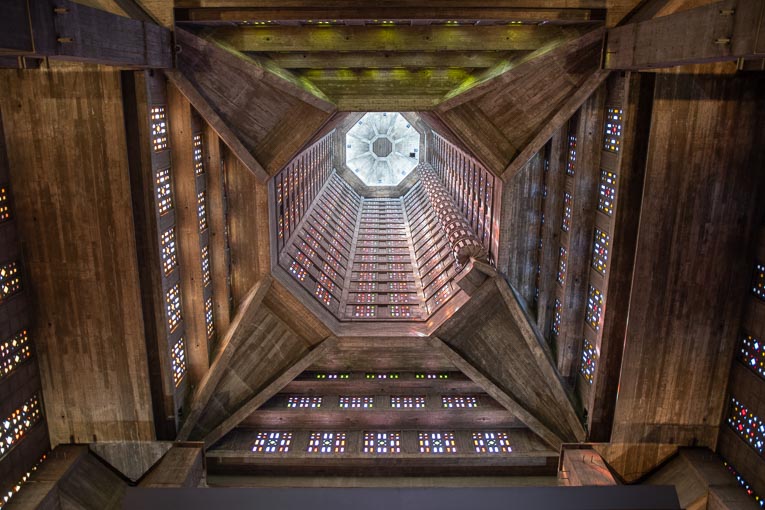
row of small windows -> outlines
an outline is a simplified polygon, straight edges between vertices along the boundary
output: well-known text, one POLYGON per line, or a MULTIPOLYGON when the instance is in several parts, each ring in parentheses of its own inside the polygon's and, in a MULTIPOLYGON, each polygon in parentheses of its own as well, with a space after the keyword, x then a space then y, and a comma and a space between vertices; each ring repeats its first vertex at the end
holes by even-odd
POLYGON ((10 338, 0 343, 0 379, 8 375, 18 366, 31 358, 32 354, 31 344, 28 334, 26 330, 22 330, 15 334, 10 338))
POLYGON ((202 190, 197 195, 198 219, 200 233, 206 230, 208 225, 207 222, 206 197, 206 191, 202 190))
MULTIPOLYGON (((368 380, 376 379, 380 380, 397 379, 401 379, 401 374, 397 372, 364 372, 364 378, 368 380)), ((341 379, 346 380, 351 378, 351 374, 343 372, 319 372, 313 375, 314 378, 320 380, 337 380, 341 379)), ((419 380, 433 380, 438 379, 442 380, 449 379, 449 373, 443 372, 416 372, 413 376, 414 379, 419 380)))
POLYGON ((8 416, 4 419, 0 425, 0 433, 3 435, 0 438, 0 458, 4 457, 26 434, 33 426, 41 420, 42 416, 42 412, 39 395, 32 395, 23 405, 16 409, 8 416))
POLYGON ((207 287, 211 282, 211 275, 209 253, 209 245, 205 244, 201 250, 201 261, 202 275, 203 287, 207 287))
POLYGON ((740 475, 734 467, 727 462, 724 462, 724 465, 729 472, 734 476, 739 484, 745 491, 761 508, 765 508, 765 500, 755 493, 748 482, 740 475))
POLYGON ((754 414, 753 410, 732 396, 731 398, 727 422, 737 434, 761 455, 765 454, 765 425, 760 417, 754 414))
POLYGON ((168 330, 171 334, 177 328, 181 321, 181 310, 180 287, 179 283, 177 283, 167 291, 165 299, 166 303, 166 313, 168 330))
POLYGON ((173 269, 177 266, 176 243, 175 238, 175 231, 174 227, 171 227, 161 235, 160 245, 160 249, 163 269, 166 276, 172 273, 173 269))
POLYGON ((205 312, 205 321, 207 337, 210 340, 214 335, 215 330, 214 325, 213 306, 212 297, 208 297, 205 301, 205 306, 204 304, 205 312))
MULTIPOLYGON (((402 452, 401 432, 380 431, 376 432, 368 431, 363 433, 362 452, 368 454, 398 454, 402 452)), ((457 445, 454 432, 418 432, 417 448, 419 453, 428 454, 457 454, 457 445)), ((306 453, 343 454, 348 446, 347 432, 327 432, 310 432, 306 453)), ((475 453, 485 454, 494 453, 512 453, 512 448, 508 434, 504 432, 490 432, 479 431, 471 433, 472 443, 475 453)), ((292 447, 293 432, 257 432, 251 450, 257 453, 288 453, 292 447)))
POLYGON ((616 153, 620 151, 621 144, 622 128, 623 110, 618 108, 608 108, 605 121, 604 134, 604 150, 616 153))
POLYGON ((193 156, 195 175, 200 175, 204 173, 203 153, 202 142, 202 135, 198 133, 193 135, 193 156))
POLYGON ((593 383, 598 355, 596 348, 591 343, 588 339, 584 338, 580 372, 585 380, 585 381, 591 384, 593 383))
MULTIPOLYGON (((374 408, 375 402, 375 397, 371 396, 339 396, 338 407, 342 409, 369 409, 374 408)), ((477 397, 473 396, 441 396, 441 406, 444 408, 475 408, 479 407, 479 401, 477 397)), ((324 401, 323 396, 288 396, 286 406, 288 408, 321 408, 324 401)), ((390 407, 395 408, 426 408, 426 396, 390 396, 390 407)))
POLYGON ((17 293, 21 291, 22 287, 21 282, 20 268, 18 262, 13 261, 1 266, 0 267, 0 302, 1 302, 17 293))
POLYGON ((564 285, 565 281, 567 266, 567 251, 565 247, 561 246, 559 250, 559 260, 557 276, 557 281, 560 285, 564 285))
POLYGON ((765 300, 765 264, 757 263, 755 267, 754 282, 753 280, 752 289, 754 295, 760 299, 765 300))
POLYGON ((156 183, 157 203, 158 213, 162 215, 166 214, 172 209, 173 205, 170 175, 171 171, 169 167, 164 169, 159 170, 156 175, 156 183))

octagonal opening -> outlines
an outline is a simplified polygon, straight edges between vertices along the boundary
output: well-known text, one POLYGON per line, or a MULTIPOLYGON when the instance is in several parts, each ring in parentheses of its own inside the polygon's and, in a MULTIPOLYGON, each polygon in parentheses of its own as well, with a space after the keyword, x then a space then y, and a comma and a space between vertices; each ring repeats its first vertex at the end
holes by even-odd
POLYGON ((420 136, 416 129, 398 112, 368 112, 346 133, 346 164, 367 186, 396 186, 420 163, 419 154, 420 136))

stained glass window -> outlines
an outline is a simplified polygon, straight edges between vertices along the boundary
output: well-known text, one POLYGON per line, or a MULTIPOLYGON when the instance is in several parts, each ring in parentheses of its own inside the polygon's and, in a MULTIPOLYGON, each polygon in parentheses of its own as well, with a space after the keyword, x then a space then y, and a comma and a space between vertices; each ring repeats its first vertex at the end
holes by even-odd
POLYGON ((567 265, 567 251, 565 247, 561 246, 559 252, 559 260, 557 276, 557 281, 560 285, 564 285, 565 281, 567 265))
POLYGON ((388 307, 389 309, 389 313, 390 317, 395 318, 408 318, 412 316, 411 306, 407 305, 392 305, 388 307))
POLYGON ((28 334, 26 329, 18 332, 0 344, 0 379, 11 372, 22 363, 31 358, 32 352, 28 334))
POLYGON ((320 283, 331 292, 335 290, 337 288, 336 287, 335 283, 331 280, 329 276, 322 272, 319 276, 319 283, 320 283))
POLYGON ((571 194, 565 191, 564 196, 564 205, 563 218, 561 227, 563 231, 568 232, 571 226, 572 211, 573 205, 573 199, 571 194))
POLYGON ((7 186, 0 186, 0 223, 9 220, 11 216, 10 207, 10 202, 8 190, 7 186))
POLYGON ((622 124, 623 110, 618 108, 608 108, 605 121, 604 136, 604 149, 611 152, 619 152, 622 133, 622 124))
POLYGON ((298 263, 298 262, 293 260, 290 265, 289 270, 292 275, 301 282, 305 280, 307 273, 298 263))
POLYGON ((38 395, 32 395, 23 405, 16 409, 0 423, 0 431, 3 435, 0 439, 0 458, 4 457, 42 417, 42 412, 38 395))
POLYGON ((424 396, 391 396, 390 404, 392 408, 425 408, 426 397, 424 396))
POLYGON ((558 336, 560 333, 560 327, 562 316, 562 304, 560 300, 556 298, 554 304, 554 314, 551 331, 554 335, 558 336))
POLYGON ((181 320, 181 307, 180 288, 178 283, 177 283, 167 291, 166 298, 166 310, 168 330, 171 332, 175 330, 181 320))
POLYGON ((15 294, 21 290, 21 278, 19 266, 17 262, 10 262, 0 267, 0 302, 7 298, 15 294))
POLYGON ((207 287, 211 282, 210 260, 209 257, 209 245, 202 246, 201 255, 202 274, 203 282, 203 287, 207 287))
POLYGON ((447 284, 440 289, 434 294, 433 299, 434 305, 438 306, 445 302, 451 294, 451 287, 447 284))
POLYGON ((473 445, 475 449, 476 453, 511 453, 512 450, 509 439, 508 434, 504 432, 473 432, 472 435, 473 445))
POLYGON ((321 284, 317 283, 314 294, 325 306, 329 306, 332 301, 331 295, 328 290, 324 288, 321 284))
POLYGON ((445 453, 457 453, 455 437, 453 432, 419 432, 418 435, 419 452, 422 453, 438 454, 445 453))
POLYGON ((376 305, 358 305, 354 307, 353 316, 359 318, 370 318, 376 316, 376 305))
POLYGON ((358 289, 363 292, 374 291, 377 289, 377 283, 375 282, 359 282, 358 285, 358 289))
POLYGON ((399 379, 400 374, 395 372, 389 372, 387 373, 365 373, 365 379, 399 379))
POLYGON ((197 196, 198 214, 199 229, 200 233, 205 231, 207 228, 207 223, 206 200, 206 193, 204 190, 199 192, 197 196))
POLYGON ((741 345, 739 351, 739 359, 747 366, 756 372, 765 379, 765 347, 762 341, 750 335, 742 337, 741 345))
POLYGON ((615 173, 605 170, 601 170, 599 187, 598 210, 609 216, 613 214, 614 203, 616 195, 616 184, 617 176, 615 173))
POLYGON ((339 396, 339 407, 345 409, 352 409, 361 408, 366 409, 374 407, 374 397, 345 396, 339 396))
POLYGON ((208 340, 212 338, 214 334, 214 327, 213 306, 212 297, 208 297, 205 301, 205 320, 207 336, 208 340))
POLYGON ((755 295, 760 299, 765 300, 765 265, 758 263, 755 268, 754 280, 752 286, 752 290, 755 295))
POLYGON ((307 449, 307 453, 344 453, 346 446, 346 433, 342 432, 311 432, 307 449))
POLYGON ((569 142, 568 157, 566 171, 567 175, 574 176, 576 168, 577 146, 577 142, 576 135, 569 135, 569 142))
POLYGON ((760 417, 754 414, 753 410, 732 396, 731 399, 727 422, 739 435, 743 439, 760 454, 765 453, 765 425, 760 417))
POLYGON ((607 267, 609 252, 610 236, 605 232, 595 227, 593 246, 592 259, 591 266, 601 274, 605 275, 607 267))
POLYGON ((399 432, 364 432, 363 449, 363 453, 380 454, 393 454, 401 452, 401 441, 399 432))
POLYGON ((443 408, 473 408, 478 407, 478 401, 476 397, 472 396, 441 396, 443 408))
POLYGON ((33 473, 36 472, 41 463, 46 459, 47 455, 44 454, 32 468, 28 471, 10 488, 4 493, 0 493, 2 496, 2 500, 0 503, 0 509, 5 504, 17 493, 18 493, 23 485, 30 480, 33 473))
POLYGON ((583 351, 580 372, 586 381, 591 384, 593 382, 598 355, 597 351, 593 345, 585 338, 583 342, 583 351))
POLYGON ((167 126, 165 108, 164 106, 153 106, 150 111, 152 144, 155 152, 159 152, 168 148, 167 126))
POLYGON ((588 299, 586 307, 586 313, 585 322, 589 325, 596 331, 600 331, 600 325, 603 303, 603 297, 601 292, 593 286, 589 285, 588 299))
POLYGON ((285 453, 289 452, 293 435, 292 432, 258 432, 255 437, 251 450, 257 453, 285 453))
POLYGON ((727 462, 724 462, 724 464, 727 469, 736 479, 740 486, 744 488, 745 492, 754 499, 757 504, 762 508, 765 508, 765 499, 761 498, 758 494, 757 495, 751 487, 742 476, 738 473, 734 467, 727 462))
POLYGON ((287 407, 290 408, 320 408, 322 403, 323 397, 319 396, 288 396, 287 407))
POLYGON ((175 236, 174 227, 171 227, 161 235, 161 248, 160 246, 163 269, 166 276, 170 274, 177 265, 175 236))
POLYGON ((195 175, 200 175, 204 173, 204 168, 202 148, 202 134, 195 134, 193 137, 193 157, 194 163, 195 175))
POLYGON ((186 360, 185 341, 181 336, 174 345, 171 354, 171 360, 174 383, 176 387, 179 386, 186 372, 186 360))

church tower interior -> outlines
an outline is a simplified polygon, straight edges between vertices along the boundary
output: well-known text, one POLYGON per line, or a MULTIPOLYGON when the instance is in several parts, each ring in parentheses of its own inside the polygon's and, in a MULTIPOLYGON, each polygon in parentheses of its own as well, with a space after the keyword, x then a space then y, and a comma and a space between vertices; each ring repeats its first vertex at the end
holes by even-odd
POLYGON ((765 509, 765 3, 760 0, 377 0, 5 0, 0 12, 0 509, 220 508, 386 508, 765 509))

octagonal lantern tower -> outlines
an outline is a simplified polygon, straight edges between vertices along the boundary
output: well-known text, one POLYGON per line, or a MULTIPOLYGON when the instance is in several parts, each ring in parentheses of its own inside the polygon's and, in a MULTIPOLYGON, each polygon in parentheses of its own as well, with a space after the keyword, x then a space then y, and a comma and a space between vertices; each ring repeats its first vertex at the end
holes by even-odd
POLYGON ((419 149, 420 135, 399 112, 371 112, 364 115, 346 134, 346 165, 368 186, 396 186, 419 164, 419 149))

